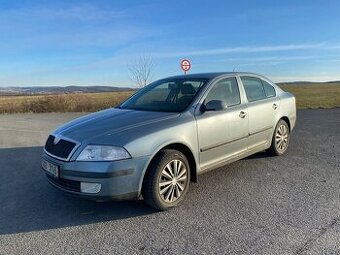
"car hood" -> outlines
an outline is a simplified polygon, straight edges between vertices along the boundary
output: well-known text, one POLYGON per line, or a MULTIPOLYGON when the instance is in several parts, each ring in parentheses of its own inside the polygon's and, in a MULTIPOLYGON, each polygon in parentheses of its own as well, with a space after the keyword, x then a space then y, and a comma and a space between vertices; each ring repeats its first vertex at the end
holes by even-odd
POLYGON ((160 112, 142 111, 113 108, 87 115, 76 119, 61 126, 52 132, 54 134, 63 136, 79 142, 89 141, 96 137, 100 136, 111 135, 118 132, 122 132, 129 129, 162 121, 179 116, 179 113, 160 112))

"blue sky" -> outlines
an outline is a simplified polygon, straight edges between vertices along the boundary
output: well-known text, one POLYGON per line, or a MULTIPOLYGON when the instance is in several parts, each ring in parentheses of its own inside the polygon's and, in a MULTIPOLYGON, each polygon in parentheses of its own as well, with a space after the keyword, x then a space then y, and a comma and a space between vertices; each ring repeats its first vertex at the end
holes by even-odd
POLYGON ((198 1, 177 1, 117 1, 74 1, 70 0, 48 1, 0 1, 0 86, 97 85, 130 86, 128 64, 141 55, 151 55, 155 61, 154 79, 182 73, 178 65, 182 58, 189 58, 192 62, 192 73, 219 71, 248 71, 261 73, 276 81, 310 80, 315 81, 340 80, 340 1, 315 0, 253 1, 198 1))

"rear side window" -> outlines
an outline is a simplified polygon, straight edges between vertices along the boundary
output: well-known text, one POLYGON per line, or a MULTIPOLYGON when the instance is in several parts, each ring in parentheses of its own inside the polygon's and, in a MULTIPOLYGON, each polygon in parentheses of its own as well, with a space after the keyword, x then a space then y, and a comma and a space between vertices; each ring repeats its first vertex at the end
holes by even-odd
POLYGON ((267 97, 265 93, 263 85, 260 79, 253 77, 241 77, 242 82, 245 90, 248 101, 251 102, 259 100, 264 99, 267 97))
POLYGON ((236 78, 234 76, 233 78, 229 78, 223 79, 217 82, 209 92, 206 98, 205 103, 206 103, 212 100, 220 100, 226 102, 226 103, 228 107, 240 104, 241 102, 239 90, 236 78))
POLYGON ((275 97, 276 95, 275 88, 267 82, 263 80, 262 81, 265 93, 267 98, 271 97, 275 97))

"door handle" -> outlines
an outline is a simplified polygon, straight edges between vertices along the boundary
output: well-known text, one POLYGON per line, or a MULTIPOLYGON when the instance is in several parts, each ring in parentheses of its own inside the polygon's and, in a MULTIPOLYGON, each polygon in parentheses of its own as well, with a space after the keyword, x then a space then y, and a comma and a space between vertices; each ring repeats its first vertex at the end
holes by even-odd
POLYGON ((239 113, 239 117, 241 118, 245 118, 247 114, 246 112, 242 111, 239 113))
POLYGON ((272 106, 275 111, 278 107, 279 106, 275 103, 274 102, 273 106, 272 106))

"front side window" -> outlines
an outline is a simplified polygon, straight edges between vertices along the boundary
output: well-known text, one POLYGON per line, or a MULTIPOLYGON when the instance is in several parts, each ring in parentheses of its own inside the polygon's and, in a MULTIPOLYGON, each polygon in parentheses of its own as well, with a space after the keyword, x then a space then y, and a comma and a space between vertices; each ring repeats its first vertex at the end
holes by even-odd
POLYGON ((226 103, 228 107, 240 104, 241 102, 239 90, 236 78, 234 76, 233 78, 229 78, 223 79, 217 82, 209 92, 205 100, 205 104, 212 100, 220 100, 226 102, 226 103))
POLYGON ((241 77, 242 82, 245 90, 248 101, 251 102, 263 99, 267 98, 266 97, 266 96, 261 80, 257 78, 253 77, 241 77))
POLYGON ((180 112, 185 110, 191 103, 198 92, 206 83, 209 79, 199 78, 169 78, 152 83, 139 91, 129 99, 120 105, 120 108, 125 109, 129 109, 151 111, 176 112, 180 112))

